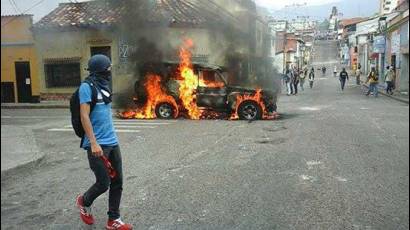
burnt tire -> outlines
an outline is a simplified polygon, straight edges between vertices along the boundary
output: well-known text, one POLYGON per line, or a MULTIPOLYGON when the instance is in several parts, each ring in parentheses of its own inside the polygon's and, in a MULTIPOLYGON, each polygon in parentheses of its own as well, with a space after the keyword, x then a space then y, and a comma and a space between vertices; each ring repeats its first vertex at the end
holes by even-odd
POLYGON ((155 110, 156 117, 159 119, 172 119, 176 117, 177 110, 176 109, 173 105, 167 102, 163 102, 156 105, 155 110))
POLYGON ((244 120, 260 120, 262 117, 262 109, 260 105, 254 101, 252 101, 248 100, 250 101, 245 101, 240 104, 237 111, 239 119, 244 120))

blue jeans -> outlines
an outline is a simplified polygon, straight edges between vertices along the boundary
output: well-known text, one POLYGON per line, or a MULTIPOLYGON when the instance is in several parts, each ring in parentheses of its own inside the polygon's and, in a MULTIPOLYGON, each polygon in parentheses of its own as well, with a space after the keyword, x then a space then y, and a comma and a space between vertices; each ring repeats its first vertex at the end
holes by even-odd
POLYGON ((367 93, 368 96, 370 93, 371 92, 373 92, 373 94, 376 98, 378 95, 378 83, 370 83, 369 85, 369 89, 367 93))

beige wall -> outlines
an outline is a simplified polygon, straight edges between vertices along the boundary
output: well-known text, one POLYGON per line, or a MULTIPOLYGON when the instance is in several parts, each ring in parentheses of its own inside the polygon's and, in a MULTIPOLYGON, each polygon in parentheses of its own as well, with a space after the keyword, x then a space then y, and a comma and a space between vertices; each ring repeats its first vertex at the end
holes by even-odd
POLYGON ((111 46, 111 53, 113 64, 114 64, 113 73, 115 73, 116 69, 115 63, 118 63, 118 51, 116 38, 109 32, 86 30, 79 30, 75 31, 67 31, 37 32, 35 36, 35 42, 38 53, 39 66, 40 86, 40 90, 42 94, 71 94, 77 87, 61 87, 49 88, 46 86, 44 66, 46 59, 78 58, 80 58, 80 64, 81 78, 83 79, 88 76, 88 71, 85 70, 90 56, 90 47, 99 46, 111 46))
POLYGON ((15 102, 17 102, 18 96, 18 91, 16 81, 15 62, 30 62, 31 92, 32 96, 35 97, 39 96, 40 92, 38 69, 37 57, 32 34, 30 30, 32 24, 32 20, 30 15, 25 16, 1 16, 1 22, 2 26, 1 31, 1 82, 13 82, 14 86, 14 94, 15 102))

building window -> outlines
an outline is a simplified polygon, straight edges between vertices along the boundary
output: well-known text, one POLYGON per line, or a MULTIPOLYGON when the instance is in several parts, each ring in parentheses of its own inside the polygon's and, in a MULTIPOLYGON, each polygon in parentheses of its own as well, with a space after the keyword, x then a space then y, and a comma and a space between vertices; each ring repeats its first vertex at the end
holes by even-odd
POLYGON ((80 85, 81 81, 80 66, 80 62, 75 62, 77 63, 45 63, 46 84, 48 88, 55 87, 75 87, 80 85))

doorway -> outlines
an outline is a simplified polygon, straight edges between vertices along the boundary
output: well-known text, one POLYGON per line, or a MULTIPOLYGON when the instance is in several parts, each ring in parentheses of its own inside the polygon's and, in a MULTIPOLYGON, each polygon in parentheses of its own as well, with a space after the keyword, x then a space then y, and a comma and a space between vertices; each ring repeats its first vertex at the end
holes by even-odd
POLYGON ((17 85, 17 98, 19 103, 31 103, 32 101, 31 77, 30 72, 30 62, 15 62, 16 83, 17 85))

